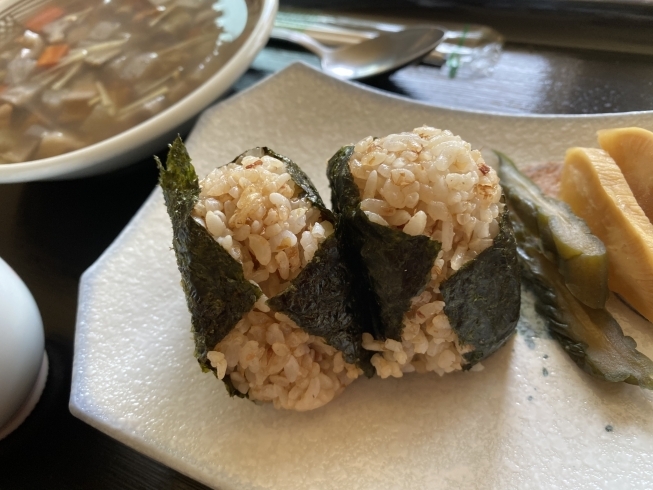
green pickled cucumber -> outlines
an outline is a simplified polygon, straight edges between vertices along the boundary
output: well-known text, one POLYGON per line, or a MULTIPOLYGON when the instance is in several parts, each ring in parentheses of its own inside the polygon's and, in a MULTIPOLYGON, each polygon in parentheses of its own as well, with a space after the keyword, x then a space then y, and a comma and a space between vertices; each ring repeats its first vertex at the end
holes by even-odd
POLYGON ((599 309, 590 308, 579 301, 567 287, 563 276, 556 268, 541 252, 540 241, 517 216, 517 213, 511 213, 520 262, 522 266, 522 277, 524 284, 534 292, 538 299, 535 310, 546 319, 550 331, 578 366, 593 376, 612 382, 624 382, 637 385, 643 388, 653 389, 653 361, 637 350, 637 344, 633 338, 625 335, 617 322, 604 307, 599 309))
POLYGON ((592 234, 585 222, 574 214, 566 203, 544 195, 534 183, 519 171, 512 161, 502 153, 496 153, 499 157, 501 183, 511 207, 529 231, 539 238, 540 250, 548 259, 556 263, 568 289, 579 301, 591 308, 603 308, 608 295, 608 256, 604 245, 601 240, 592 234))

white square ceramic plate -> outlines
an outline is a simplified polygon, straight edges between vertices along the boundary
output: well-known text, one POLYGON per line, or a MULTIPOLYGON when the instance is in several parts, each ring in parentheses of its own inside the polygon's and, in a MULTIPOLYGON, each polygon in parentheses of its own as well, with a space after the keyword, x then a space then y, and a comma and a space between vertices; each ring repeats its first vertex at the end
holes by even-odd
MULTIPOLYGON (((190 322, 171 245, 171 226, 158 188, 114 243, 84 275, 81 282, 70 410, 78 417, 132 447, 207 485, 224 489, 360 489, 401 488, 414 489, 643 488, 653 486, 653 395, 635 386, 597 381, 578 369, 555 341, 538 334, 543 329, 526 294, 519 330, 501 350, 484 362, 485 370, 447 375, 408 375, 401 379, 360 379, 326 407, 306 414, 282 411, 228 396, 221 382, 201 371, 194 357, 190 322)), ((295 65, 205 112, 188 140, 188 149, 201 176, 251 147, 266 145, 300 163, 328 202, 329 194, 325 170, 326 161, 339 147, 370 135, 383 135, 427 124, 451 130, 476 146, 501 150, 522 164, 562 159, 567 147, 574 145, 596 146, 595 131, 601 128, 631 125, 653 128, 653 113, 586 116, 508 116, 458 111, 423 105, 331 79, 303 65, 295 65)), ((609 306, 646 354, 653 355, 653 328, 612 298, 609 306)))

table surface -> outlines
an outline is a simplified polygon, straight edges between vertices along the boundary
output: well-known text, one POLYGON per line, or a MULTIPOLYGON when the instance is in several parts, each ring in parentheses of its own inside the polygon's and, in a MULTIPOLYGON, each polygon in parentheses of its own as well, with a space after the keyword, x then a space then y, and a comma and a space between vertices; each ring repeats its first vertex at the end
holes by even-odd
MULTIPOLYGON (((76 180, 0 185, 0 256, 22 277, 34 296, 42 314, 46 335, 46 348, 50 361, 50 372, 44 393, 33 413, 19 429, 0 443, 0 489, 44 488, 143 488, 196 489, 204 486, 130 449, 71 416, 68 407, 79 277, 116 237, 156 185, 157 173, 153 160, 148 158, 123 169, 99 176, 76 180)), ((536 42, 529 43, 523 34, 514 38, 508 37, 503 53, 491 76, 448 78, 444 70, 429 66, 409 66, 389 76, 366 81, 369 85, 429 103, 462 109, 520 113, 602 113, 653 109, 653 58, 649 55, 549 46, 536 42)), ((232 95, 298 59, 317 66, 316 57, 281 44, 269 44, 226 96, 232 95)), ((434 8, 418 14, 454 21, 496 23, 500 29, 503 16, 496 13, 483 18, 482 11, 440 11, 434 8)), ((417 7, 401 15, 417 15, 417 7)))

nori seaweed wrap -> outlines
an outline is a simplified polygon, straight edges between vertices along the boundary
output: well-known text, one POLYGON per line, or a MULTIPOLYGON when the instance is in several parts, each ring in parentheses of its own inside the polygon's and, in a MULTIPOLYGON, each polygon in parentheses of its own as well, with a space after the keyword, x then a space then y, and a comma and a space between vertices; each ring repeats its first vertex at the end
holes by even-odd
POLYGON ((226 383, 230 394, 273 403, 278 408, 308 410, 320 407, 337 395, 362 372, 356 365, 360 358, 360 330, 347 300, 351 295, 350 274, 341 256, 334 229, 334 216, 324 205, 312 183, 296 164, 266 148, 256 148, 241 155, 231 163, 214 170, 200 183, 181 139, 177 138, 170 149, 165 170, 160 163, 160 182, 173 227, 173 244, 192 321, 197 357, 203 370, 210 370, 226 383))
POLYGON ((354 273, 357 309, 364 329, 363 348, 376 353, 370 359, 378 375, 400 377, 405 373, 434 371, 440 374, 470 368, 500 347, 514 330, 519 317, 520 295, 520 277, 514 238, 495 170, 486 165, 480 153, 451 132, 428 127, 420 127, 409 133, 394 134, 378 139, 367 137, 355 145, 342 148, 329 162, 328 175, 332 191, 333 209, 340 221, 338 229, 345 257, 354 273))

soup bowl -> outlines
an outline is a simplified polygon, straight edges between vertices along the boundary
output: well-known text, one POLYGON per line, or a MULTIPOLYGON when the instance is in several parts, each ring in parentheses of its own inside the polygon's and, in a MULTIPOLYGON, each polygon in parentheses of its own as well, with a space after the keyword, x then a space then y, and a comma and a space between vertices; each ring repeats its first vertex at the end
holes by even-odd
MULTIPOLYGON (((218 0, 210 3, 210 7, 220 13, 219 26, 224 35, 222 44, 216 56, 216 71, 190 93, 139 123, 103 140, 60 155, 35 160, 0 164, 0 183, 77 178, 110 171, 135 162, 161 149, 179 132, 184 132, 191 128, 196 116, 204 109, 219 98, 247 69, 257 54, 268 40, 278 5, 277 0, 218 0)), ((50 0, 21 0, 8 3, 0 13, 0 52, 9 32, 23 26, 27 19, 32 18, 49 3, 55 3, 50 0)), ((151 0, 152 6, 162 12, 166 9, 160 5, 177 3, 158 0, 151 0)))

